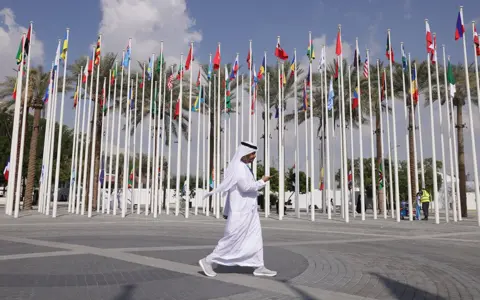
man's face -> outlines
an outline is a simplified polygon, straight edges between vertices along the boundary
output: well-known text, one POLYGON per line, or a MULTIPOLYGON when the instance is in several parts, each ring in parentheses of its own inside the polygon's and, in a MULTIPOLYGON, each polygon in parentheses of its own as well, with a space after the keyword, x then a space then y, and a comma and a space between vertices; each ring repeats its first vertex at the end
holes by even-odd
POLYGON ((243 162, 249 164, 247 163, 251 163, 255 160, 256 156, 256 153, 254 152, 245 156, 244 157, 243 162))

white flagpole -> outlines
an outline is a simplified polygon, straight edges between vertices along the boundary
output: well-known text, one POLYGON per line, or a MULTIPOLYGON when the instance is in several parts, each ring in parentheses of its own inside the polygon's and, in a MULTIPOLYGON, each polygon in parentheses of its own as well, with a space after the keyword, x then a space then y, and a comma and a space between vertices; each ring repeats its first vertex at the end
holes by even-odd
POLYGON ((78 104, 79 104, 78 100, 78 96, 80 93, 81 87, 80 83, 81 81, 81 77, 83 66, 81 66, 81 70, 77 80, 77 85, 76 87, 78 92, 77 97, 77 104, 75 108, 75 122, 74 120, 73 144, 71 166, 70 185, 69 189, 68 208, 68 212, 71 213, 73 208, 72 204, 74 200, 73 200, 75 196, 73 194, 75 190, 75 184, 77 180, 76 176, 77 168, 76 162, 78 154, 78 150, 79 118, 80 118, 79 114, 78 104))
MULTIPOLYGON (((422 133, 422 126, 420 112, 420 108, 419 106, 417 110, 417 114, 419 129, 419 134, 420 154, 420 161, 421 159, 420 166, 420 171, 422 183, 422 189, 426 188, 425 187, 425 177, 424 160, 423 149, 423 145, 422 140, 423 142, 422 133)), ((417 73, 417 67, 415 62, 415 68, 416 76, 418 76, 417 73)))
MULTIPOLYGON (((203 128, 203 151, 202 149, 203 157, 203 192, 201 196, 202 202, 202 209, 204 214, 208 216, 207 213, 209 209, 209 199, 204 199, 204 194, 208 192, 209 188, 209 181, 210 157, 210 130, 211 126, 210 119, 210 112, 211 114, 210 105, 212 104, 211 95, 211 81, 213 74, 213 70, 208 69, 208 73, 210 77, 207 78, 208 82, 208 108, 207 113, 204 117, 203 128), (208 122, 208 125, 205 124, 208 122)), ((212 67, 212 55, 210 52, 209 56, 209 69, 211 65, 212 67)))
MULTIPOLYGON (((216 88, 217 84, 217 79, 216 74, 214 74, 213 93, 214 95, 212 99, 212 107, 213 111, 212 112, 214 116, 213 118, 213 122, 212 126, 214 127, 213 142, 213 162, 211 163, 213 166, 212 174, 208 174, 212 177, 213 187, 211 188, 215 189, 217 182, 215 179, 217 175, 216 171, 218 167, 217 163, 218 141, 218 135, 217 128, 218 124, 217 113, 217 92, 216 88)), ((217 195, 214 195, 211 197, 212 201, 212 214, 216 215, 216 207, 217 195)), ((207 212, 207 216, 210 214, 207 212)), ((210 201, 209 204, 210 206, 210 201)))
MULTIPOLYGON (((393 148, 394 156, 394 165, 395 187, 395 201, 397 210, 396 211, 397 222, 400 222, 400 200, 399 189, 398 166, 397 140, 396 127, 396 116, 394 99, 393 80, 393 72, 392 59, 390 59, 390 82, 391 90, 390 88, 392 105, 393 125, 393 136, 394 150, 393 148)), ((392 46, 390 29, 389 28, 388 33, 390 55, 393 59, 392 50, 392 46)))
POLYGON ((449 153, 449 161, 451 186, 452 196, 451 194, 452 199, 453 219, 454 222, 457 222, 457 211, 456 194, 459 192, 455 190, 454 171, 454 163, 452 145, 452 130, 450 122, 450 111, 449 102, 454 100, 449 98, 449 94, 447 78, 447 67, 445 49, 445 45, 442 45, 443 56, 444 70, 444 84, 446 100, 447 116, 448 143, 449 153))
MULTIPOLYGON (((435 131, 433 111, 432 88, 431 76, 430 67, 430 54, 428 54, 427 57, 428 84, 429 92, 430 119, 432 141, 432 166, 433 188, 433 196, 435 215, 435 223, 439 225, 439 218, 438 195, 437 171, 436 158, 436 152, 435 131)), ((426 26, 428 26, 428 21, 429 20, 425 19, 426 26)))
MULTIPOLYGON (((241 117, 240 115, 241 122, 240 127, 241 125, 240 132, 241 130, 240 137, 240 138, 243 142, 244 138, 244 105, 243 107, 244 101, 244 76, 242 73, 241 78, 241 104, 242 102, 241 109, 241 117)), ((238 144, 237 145, 238 147, 238 144)))
MULTIPOLYGON (((160 130, 161 124, 161 116, 158 112, 156 116, 157 123, 156 140, 156 158, 155 171, 154 169, 155 175, 155 188, 154 211, 154 217, 156 218, 160 210, 161 212, 161 206, 159 207, 159 199, 161 195, 161 191, 159 189, 159 177, 161 181, 161 173, 159 173, 160 168, 158 164, 163 164, 163 156, 160 156, 161 138, 160 130)), ((163 64, 161 64, 159 72, 158 95, 158 110, 159 112, 162 104, 162 87, 164 83, 162 74, 163 72, 163 64)), ((161 43, 161 60, 163 60, 163 40, 161 43)))
MULTIPOLYGON (((281 65, 279 59, 277 59, 278 71, 278 104, 277 102, 278 108, 278 138, 279 170, 278 168, 279 174, 279 195, 278 204, 279 220, 283 220, 284 210, 284 202, 282 202, 284 198, 282 195, 283 192, 282 187, 282 158, 281 154, 282 132, 281 116, 282 110, 282 103, 281 92, 283 83, 281 77, 282 73, 281 72, 281 65)), ((277 38, 277 44, 280 44, 280 35, 277 38)), ((251 99, 250 101, 250 108, 251 106, 251 99)), ((250 123, 250 118, 248 122, 250 123)), ((249 126, 250 129, 250 124, 249 126)))
MULTIPOLYGON (((98 104, 98 97, 99 81, 100 73, 99 75, 100 67, 100 62, 97 67, 96 83, 96 87, 94 103, 94 114, 93 118, 94 118, 92 126, 92 143, 90 161, 90 177, 88 207, 88 217, 90 218, 92 215, 93 190, 94 180, 95 158, 96 154, 96 146, 97 126, 98 104)), ((98 36, 101 42, 101 35, 98 36)))
POLYGON ((180 60, 180 77, 179 82, 180 88, 179 99, 176 101, 179 101, 179 108, 178 125, 177 130, 178 128, 178 133, 177 156, 176 179, 176 199, 175 216, 179 216, 179 209, 181 198, 180 180, 181 174, 181 155, 182 133, 182 113, 183 109, 182 105, 183 95, 183 68, 182 64, 183 60, 183 53, 181 53, 180 60))
POLYGON ((249 52, 251 56, 249 57, 251 57, 249 65, 249 79, 248 83, 249 87, 249 106, 248 121, 249 135, 248 135, 250 143, 252 140, 252 115, 250 109, 251 111, 252 103, 252 88, 251 84, 252 80, 252 72, 251 68, 252 64, 252 40, 249 40, 249 52))
MULTIPOLYGON (((444 194, 445 218, 446 222, 449 223, 449 212, 448 205, 447 190, 445 186, 446 180, 446 169, 445 148, 444 135, 443 124, 442 107, 440 89, 440 85, 438 65, 437 52, 437 45, 435 41, 434 49, 435 53, 435 70, 436 74, 437 94, 439 121, 441 145, 441 152, 443 165, 442 168, 443 172, 442 174, 443 178, 444 194)), ((436 33, 433 33, 434 39, 436 42, 436 38, 435 40, 436 33)))
MULTIPOLYGON (((142 87, 142 95, 141 110, 140 133, 140 146, 139 165, 138 186, 139 190, 143 190, 142 175, 142 169, 143 147, 143 129, 144 125, 143 120, 144 114, 145 92, 145 84, 146 86, 145 79, 145 63, 143 63, 143 73, 142 77, 144 81, 142 87)), ((147 216, 148 214, 148 201, 146 201, 145 204, 145 212, 147 216)), ((140 199, 137 204, 137 214, 140 214, 140 199)), ((153 70, 151 70, 152 72, 152 78, 150 78, 151 86, 153 86, 153 70)), ((149 142, 150 140, 150 135, 148 138, 149 142)), ((153 58, 153 53, 152 55, 152 60, 153 58)), ((148 169, 147 172, 148 174, 148 169)), ((148 188, 147 191, 148 193, 148 188)))
MULTIPOLYGON (((470 85, 469 80, 466 80, 467 98, 469 113, 470 131, 472 144, 473 164, 474 173, 475 193, 476 204, 477 220, 479 227, 480 225, 480 193, 479 182, 478 169, 476 149, 475 137, 472 108, 471 100, 470 85)), ((468 69, 467 55, 466 48, 466 37, 464 34, 463 39, 464 60, 465 68, 465 78, 469 78, 468 69)), ((463 21, 463 6, 460 6, 460 13, 463 21)), ((438 210, 436 204, 436 214, 438 210)), ((479 88, 477 83, 477 92, 479 88)), ((436 179, 436 177, 433 178, 436 179)))
MULTIPOLYGON (((294 100, 295 98, 294 105, 294 132, 296 137, 295 146, 294 158, 295 172, 295 209, 296 217, 300 219, 300 215, 299 186, 300 188, 299 179, 299 142, 298 119, 297 96, 297 69, 295 65, 294 74, 294 81, 293 85, 294 93, 294 100)), ((294 49, 294 61, 296 64, 297 60, 296 49, 294 49)))
MULTIPOLYGON (((372 189, 372 194, 373 216, 374 220, 378 219, 377 218, 377 190, 376 185, 377 183, 375 178, 376 178, 374 144, 374 134, 373 119, 372 98, 371 83, 370 64, 369 49, 366 49, 366 53, 368 65, 368 84, 369 106, 369 112, 370 134, 371 156, 371 167, 372 189)), ((363 207, 363 211, 366 209, 363 207)))
MULTIPOLYGON (((230 114, 229 110, 227 113, 226 89, 227 91, 226 83, 225 83, 224 96, 223 94, 225 114, 223 136, 223 169, 225 173, 225 171, 227 167, 227 140, 229 132, 227 125, 227 118, 230 119, 230 114)), ((220 194, 221 197, 220 208, 224 207, 225 202, 226 198, 221 195, 220 194)), ((225 65, 225 82, 227 81, 227 76, 229 76, 228 72, 227 65, 225 65)), ((221 133, 219 136, 221 137, 221 133)))
MULTIPOLYGON (((31 50, 31 41, 28 48, 27 67, 25 85, 25 90, 26 90, 23 104, 22 123, 20 142, 20 151, 18 157, 18 174, 16 174, 16 179, 15 183, 16 185, 15 202, 15 206, 14 217, 18 219, 20 204, 21 188, 23 169, 23 161, 25 140, 26 122, 28 111, 28 105, 29 83, 29 78, 31 50)), ((62 124, 62 118, 59 123, 62 124)), ((23 68, 23 63, 20 67, 23 68)), ((33 26, 31 22, 31 27, 33 26)), ((65 78, 64 81, 65 84, 65 78)))
MULTIPOLYGON (((388 158, 389 168, 389 196, 391 211, 391 215, 392 219, 395 218, 394 199, 394 193, 392 189, 394 188, 393 180, 392 155, 391 156, 392 148, 390 134, 390 120, 388 108, 389 108, 388 103, 387 96, 388 98, 388 88, 387 84, 385 79, 385 96, 386 111, 387 133, 388 158)), ((386 80, 386 71, 385 67, 383 71, 384 73, 385 78, 386 80)), ((395 208, 399 209, 399 206, 395 208)))
MULTIPOLYGON (((350 170, 352 177, 352 187, 350 193, 351 200, 352 214, 354 218, 356 217, 355 202, 355 179, 354 158, 353 133, 353 110, 351 80, 352 74, 350 65, 348 65, 348 79, 349 101, 349 122, 350 144, 350 149, 351 153, 350 162, 350 170)), ((348 157, 347 159, 347 165, 348 163, 348 157)), ((348 174, 347 179, 348 181, 348 174)))
MULTIPOLYGON (((76 181, 76 187, 75 202, 76 200, 75 207, 75 213, 78 214, 80 213, 80 204, 82 196, 82 191, 84 190, 83 185, 83 161, 84 159, 83 154, 84 150, 85 130, 86 105, 87 101, 88 83, 88 71, 87 73, 85 82, 84 93, 84 97, 82 115, 82 123, 81 132, 79 133, 80 143, 80 151, 79 156, 77 160, 78 166, 78 177, 76 181)), ((79 99, 81 99, 81 90, 79 90, 79 99)), ((88 56, 87 60, 86 69, 88 65, 88 56)), ((86 148, 86 142, 85 145, 86 148)))
MULTIPOLYGON (((134 211, 134 204, 137 203, 137 213, 139 213, 139 202, 135 194, 135 181, 136 175, 135 177, 136 171, 136 153, 137 155, 136 147, 136 143, 137 135, 136 137, 137 119, 137 111, 138 89, 138 72, 136 73, 135 84, 135 97, 134 103, 133 131, 133 164, 132 181, 131 196, 132 212, 133 215, 134 211)), ((143 85, 145 85, 145 82, 143 82, 143 85)))
MULTIPOLYGON (((167 188, 166 190, 168 194, 167 193, 166 202, 166 214, 169 215, 170 209, 171 186, 170 182, 171 178, 171 162, 172 146, 173 140, 172 142, 172 137, 173 115, 173 86, 170 92, 169 117, 169 139, 168 137, 169 142, 167 164, 167 188)), ((171 74, 173 74, 174 70, 172 64, 171 69, 171 74)))
MULTIPOLYGON (((408 191, 407 195, 408 203, 409 217, 409 221, 413 221, 413 212, 412 195, 411 191, 412 191, 411 173, 410 160, 410 153, 409 134, 408 127, 405 133, 405 137, 407 169, 407 185, 408 191)), ((404 116, 405 124, 408 124, 408 114, 407 99, 406 88, 405 75, 405 71, 403 67, 403 62, 402 63, 402 80, 403 96, 404 116)), ((402 60, 403 60, 404 50, 403 42, 401 42, 402 56, 402 60)), ((413 98, 411 98, 411 104, 413 104, 413 98)), ((411 79, 410 81, 410 88, 411 86, 411 79)))
MULTIPOLYGON (((199 181, 200 163, 199 158, 200 160, 200 147, 201 133, 200 128, 202 124, 202 118, 201 101, 202 85, 202 81, 200 76, 200 86, 198 104, 199 105, 197 113, 198 120, 197 129, 197 138, 196 161, 196 169, 195 192, 195 197, 194 199, 195 203, 195 207, 194 214, 198 216, 198 199, 197 201, 199 194, 199 181)), ((238 120, 237 122, 237 139, 238 137, 238 120)), ((237 91, 238 89, 238 84, 237 86, 237 91)), ((238 114, 238 109, 237 108, 237 112, 238 114)), ((237 116, 237 121, 238 119, 238 115, 237 116)), ((238 103, 237 101, 237 105, 238 107, 238 103)))
MULTIPOLYGON (((128 150, 129 146, 128 141, 129 143, 130 117, 129 119, 130 113, 129 102, 131 97, 130 90, 131 82, 130 78, 131 60, 131 56, 128 61, 127 82, 127 92, 126 115, 125 137, 124 142, 124 160, 123 177, 122 200, 122 218, 126 217, 126 206, 127 182, 129 174, 129 152, 128 150)), ((129 38, 128 46, 129 46, 130 55, 132 51, 131 38, 129 38)), ((121 102, 122 100, 121 96, 120 98, 121 102)))
MULTIPOLYGON (((110 214, 110 201, 112 201, 112 195, 116 195, 115 194, 112 190, 112 180, 113 158, 113 151, 115 122, 116 104, 116 97, 117 75, 117 62, 115 62, 115 70, 114 87, 113 100, 112 121, 110 141, 109 160, 109 170, 108 191, 109 199, 107 207, 107 214, 110 214)), ((118 122, 120 125, 120 119, 119 117, 118 122)), ((115 179, 117 176, 117 174, 115 174, 115 179)), ((117 127, 120 128, 120 126, 117 127)), ((115 200, 116 196, 115 198, 113 198, 115 200)), ((115 201, 112 202, 115 203, 115 201)))
POLYGON ((105 158, 103 153, 104 151, 104 140, 108 138, 106 131, 105 133, 105 128, 108 128, 108 116, 105 118, 104 110, 106 109, 107 115, 108 113, 108 108, 106 98, 106 84, 108 78, 104 77, 104 84, 102 92, 102 96, 101 119, 101 125, 102 123, 101 130, 100 151, 99 172, 98 177, 94 179, 98 182, 97 191, 97 213, 101 212, 100 211, 100 206, 102 206, 102 211, 104 210, 103 199, 104 185, 102 185, 100 178, 101 171, 103 167, 104 177, 105 181, 105 158), (107 124, 104 123, 107 118, 107 124))
MULTIPOLYGON (((238 74, 235 80, 236 86, 235 99, 236 105, 235 116, 236 118, 235 123, 235 146, 237 147, 239 144, 239 100, 238 89, 239 85, 238 74)), ((237 60, 239 56, 239 53, 237 53, 237 60)), ((228 152, 231 153, 231 151, 228 152)))
MULTIPOLYGON (((165 105, 166 99, 166 72, 163 72, 163 86, 162 103, 161 126, 161 131, 160 160, 161 158, 160 165, 160 182, 159 197, 159 201, 158 210, 160 215, 162 212, 162 201, 165 197, 167 195, 164 195, 163 190, 163 179, 165 170, 164 169, 164 156, 165 134, 165 111, 166 103, 165 105)), ((163 68, 163 62, 162 64, 162 70, 163 68)), ((163 53, 162 56, 163 58, 163 53)))
MULTIPOLYGON (((359 143, 360 153, 359 151, 360 159, 360 185, 361 207, 361 216, 362 220, 365 220, 365 193, 364 172, 363 149, 363 136, 362 132, 363 120, 362 114, 361 87, 360 82, 361 62, 359 49, 358 44, 358 37, 356 40, 357 56, 358 54, 357 61, 357 76, 358 98, 358 108, 357 108, 359 123, 359 134, 360 140, 359 138, 360 145, 359 143)), ((373 146, 372 149, 373 152, 373 146)), ((373 157, 372 160, 373 163, 373 157)), ((376 177, 371 177, 374 178, 376 177)))
MULTIPOLYGON (((192 103, 192 88, 193 70, 193 66, 190 66, 189 98, 188 113, 188 125, 187 148, 187 160, 186 183, 186 187, 185 192, 186 190, 185 201, 185 218, 189 218, 190 206, 190 168, 191 142, 192 136, 191 131, 191 127, 192 121, 191 123, 192 103)), ((189 47, 193 58, 193 42, 191 42, 189 47)), ((190 65, 192 64, 192 60, 189 61, 190 65)))
MULTIPOLYGON (((270 112, 269 85, 268 87, 269 82, 267 78, 266 61, 266 51, 264 51, 265 69, 263 70, 264 86, 264 101, 265 105, 264 109, 265 135, 264 133, 265 143, 265 147, 264 151, 265 153, 264 170, 264 174, 269 174, 270 158, 269 154, 270 152, 270 126, 269 122, 270 118, 270 112)), ((267 183, 264 194, 264 215, 266 219, 268 216, 268 210, 270 206, 270 185, 271 184, 267 183)), ((242 76, 242 92, 243 90, 243 74, 242 76)), ((243 101, 243 95, 242 98, 243 101)), ((243 133, 242 136, 243 139, 243 133)))
POLYGON ((58 40, 58 45, 57 52, 55 60, 55 64, 57 68, 57 73, 55 77, 55 83, 54 85, 55 89, 54 93, 52 90, 53 100, 53 116, 52 121, 53 126, 50 127, 50 131, 51 139, 49 142, 48 155, 49 153, 48 160, 48 168, 47 192, 46 194, 47 198, 46 205, 46 215, 49 215, 50 206, 51 202, 51 198, 50 198, 52 190, 53 156, 53 149, 55 140, 56 114, 57 109, 58 89, 58 77, 59 72, 58 67, 59 67, 60 51, 61 40, 58 40))
MULTIPOLYGON (((154 141, 152 135, 154 135, 154 131, 152 134, 152 121, 155 117, 155 113, 156 106, 154 96, 154 77, 155 73, 152 69, 152 75, 150 87, 150 98, 149 121, 148 139, 147 162, 147 169, 146 173, 147 175, 146 181, 147 199, 145 202, 145 215, 148 216, 150 208, 149 209, 150 201, 152 198, 153 193, 153 189, 151 188, 151 184, 150 177, 152 173, 151 170, 151 160, 152 140, 154 141)), ((154 57, 153 53, 151 57, 154 57)))
MULTIPOLYGON (((415 191, 418 192, 419 190, 418 169, 418 158, 417 153, 416 138, 415 129, 416 131, 415 110, 415 106, 413 103, 413 95, 412 84, 410 84, 411 94, 411 100, 412 102, 410 106, 412 121, 412 126, 413 144, 415 161, 414 166, 414 172, 415 176, 414 181, 415 187, 415 191)), ((411 59, 410 54, 409 52, 408 57, 409 73, 410 81, 411 83, 412 76, 411 59)), ((416 79, 417 81, 418 83, 418 79, 416 79)))
MULTIPOLYGON (((108 96, 107 99, 109 100, 103 99, 103 109, 106 109, 106 116, 104 116, 104 112, 102 110, 102 139, 101 158, 103 155, 103 159, 100 163, 100 167, 103 167, 103 183, 101 186, 99 183, 99 195, 100 201, 97 203, 101 203, 102 209, 102 214, 104 214, 106 209, 106 204, 104 200, 104 196, 106 193, 107 186, 106 179, 106 173, 108 154, 107 150, 109 146, 108 142, 110 137, 109 133, 111 114, 110 104, 111 96, 111 87, 112 73, 109 69, 108 90, 108 96), (106 124, 104 124, 106 118, 106 124)), ((97 213, 99 209, 99 206, 97 206, 97 213)), ((100 183, 100 175, 98 179, 100 183)), ((102 171, 100 168, 100 172, 102 171)))
MULTIPOLYGON (((216 105, 217 110, 216 112, 217 116, 216 127, 217 132, 216 139, 217 143, 216 148, 216 166, 215 170, 216 174, 215 179, 215 187, 217 187, 220 182, 220 164, 221 150, 220 152, 221 144, 221 133, 220 129, 221 119, 221 68, 219 65, 218 72, 218 76, 217 91, 218 93, 216 105)), ((220 195, 217 194, 215 200, 216 198, 215 205, 215 214, 217 219, 221 218, 220 217, 220 199, 221 201, 220 195)), ((219 53, 220 51, 220 42, 218 45, 219 53)))
POLYGON ((384 219, 387 219, 387 207, 386 203, 387 199, 387 196, 385 192, 386 188, 385 179, 384 173, 385 175, 384 154, 384 145, 383 122, 382 108, 381 101, 382 103, 381 95, 382 91, 381 90, 381 82, 380 71, 379 60, 377 59, 377 75, 378 81, 377 79, 378 89, 378 104, 379 114, 380 132, 377 132, 377 134, 380 134, 381 143, 380 154, 381 160, 379 164, 379 168, 382 167, 382 179, 383 187, 382 187, 384 195, 383 204, 383 208, 384 219))
MULTIPOLYGON (((17 150, 18 144, 20 115, 21 105, 21 101, 23 78, 24 50, 24 45, 26 37, 26 34, 22 34, 22 46, 21 61, 19 65, 19 70, 17 73, 17 89, 15 102, 14 119, 12 130, 12 140, 10 154, 10 169, 9 173, 11 178, 16 178, 17 158, 17 150)), ((12 211, 14 202, 15 194, 15 188, 12 183, 11 188, 7 188, 7 203, 5 207, 5 213, 8 215, 12 215, 12 211)), ((28 89, 28 85, 26 88, 28 89)), ((47 137, 47 133, 45 136, 47 137)), ((40 210, 40 204, 39 207, 40 210)))
MULTIPOLYGON (((330 199, 330 191, 331 187, 330 176, 330 143, 328 113, 328 99, 327 80, 326 63, 326 59, 323 69, 324 84, 325 104, 325 121, 326 143, 326 161, 325 159, 326 164, 325 191, 326 191, 325 196, 327 205, 326 206, 328 210, 327 215, 329 220, 331 217, 331 211, 332 207, 330 199)), ((325 45, 323 45, 322 53, 325 53, 325 45)), ((333 112, 333 107, 331 111, 333 112)), ((332 118, 334 118, 333 113, 332 118)))
MULTIPOLYGON (((115 178, 115 182, 113 195, 114 195, 113 211, 113 215, 116 215, 117 207, 119 204, 119 186, 120 184, 118 179, 119 169, 120 145, 120 140, 122 109, 122 104, 123 100, 122 96, 123 92, 124 72, 125 66, 124 68, 125 53, 123 53, 122 58, 121 77, 120 84, 119 107, 118 119, 117 136, 116 155, 115 178)), ((126 106, 128 111, 128 99, 126 106)), ((125 152, 124 154, 124 161, 125 159, 125 152)), ((129 42, 130 45, 130 39, 129 42)), ((127 94, 128 96, 128 91, 127 94)))
MULTIPOLYGON (((305 128, 305 154, 306 184, 305 182, 306 190, 306 194, 305 192, 306 200, 306 212, 308 216, 309 208, 309 204, 311 204, 311 199, 309 196, 308 186, 309 178, 309 161, 308 140, 309 142, 308 135, 308 124, 307 122, 308 118, 307 111, 308 107, 304 110, 305 128)), ((304 79, 303 83, 305 88, 306 86, 306 80, 304 79)), ((310 104, 311 106, 311 100, 309 100, 310 104)))
MULTIPOLYGON (((349 221, 349 213, 348 198, 347 175, 347 159, 346 140, 345 123, 346 125, 345 118, 345 103, 344 94, 343 63, 343 53, 341 53, 340 58, 340 74, 341 88, 342 120, 342 129, 343 151, 343 168, 344 180, 342 183, 342 188, 344 191, 344 196, 345 196, 344 200, 345 222, 348 223, 349 221)), ((341 35, 341 24, 337 27, 341 35)))

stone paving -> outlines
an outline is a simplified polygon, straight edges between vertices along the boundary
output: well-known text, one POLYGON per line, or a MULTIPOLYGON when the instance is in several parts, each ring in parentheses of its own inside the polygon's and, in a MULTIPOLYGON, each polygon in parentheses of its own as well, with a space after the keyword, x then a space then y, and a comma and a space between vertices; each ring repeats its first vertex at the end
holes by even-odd
POLYGON ((97 215, 89 219, 85 216, 71 215, 62 210, 56 219, 30 212, 15 220, 5 215, 0 216, 0 299, 82 300, 213 299, 247 300, 252 299, 340 299, 344 300, 375 299, 480 299, 480 229, 474 219, 468 219, 461 222, 436 225, 431 222, 396 222, 390 219, 373 220, 368 214, 366 221, 352 218, 349 225, 338 219, 328 220, 321 214, 313 224, 305 214, 300 220, 290 216, 282 221, 262 218, 266 266, 279 272, 278 276, 272 279, 254 277, 250 268, 217 266, 217 278, 205 277, 196 263, 211 251, 223 232, 224 221, 204 216, 191 216, 187 221, 183 216, 161 215, 155 219, 151 216, 132 214, 123 219, 119 216, 97 215))

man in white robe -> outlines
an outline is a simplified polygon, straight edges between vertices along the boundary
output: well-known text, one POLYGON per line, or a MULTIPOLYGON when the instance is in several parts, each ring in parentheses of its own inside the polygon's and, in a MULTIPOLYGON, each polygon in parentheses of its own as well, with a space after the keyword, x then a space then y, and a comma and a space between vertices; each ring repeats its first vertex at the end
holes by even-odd
POLYGON ((256 276, 266 276, 271 277, 276 276, 277 272, 269 270, 264 266, 263 253, 263 242, 259 215, 257 209, 257 201, 258 191, 264 187, 271 177, 265 176, 260 180, 256 181, 249 165, 253 162, 256 157, 257 147, 250 143, 242 142, 232 160, 226 170, 223 182, 216 189, 209 193, 204 197, 209 197, 214 194, 219 193, 223 193, 227 195, 224 214, 227 220, 223 238, 218 243, 216 247, 212 253, 199 261, 199 264, 206 275, 210 277, 217 276, 211 265, 214 263, 226 266, 236 266, 251 267, 255 268, 253 274, 256 276))

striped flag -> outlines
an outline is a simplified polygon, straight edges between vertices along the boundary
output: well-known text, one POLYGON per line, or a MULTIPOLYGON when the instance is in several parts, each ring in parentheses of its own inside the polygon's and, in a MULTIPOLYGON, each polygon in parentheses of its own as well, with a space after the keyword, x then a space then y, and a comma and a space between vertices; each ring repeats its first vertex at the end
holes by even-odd
POLYGON ((365 60, 365 62, 363 68, 363 74, 365 78, 368 78, 369 76, 369 62, 367 57, 365 60))

